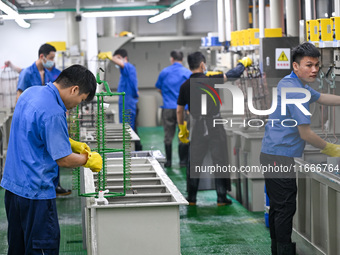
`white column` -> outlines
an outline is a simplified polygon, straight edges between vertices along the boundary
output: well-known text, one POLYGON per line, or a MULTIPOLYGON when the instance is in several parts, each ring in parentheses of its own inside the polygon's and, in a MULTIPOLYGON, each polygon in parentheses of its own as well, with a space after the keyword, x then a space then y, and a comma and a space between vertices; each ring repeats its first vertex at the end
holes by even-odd
POLYGON ((97 31, 97 25, 96 18, 87 18, 85 19, 86 23, 86 47, 85 45, 87 60, 87 66, 90 71, 95 75, 96 75, 97 69, 97 62, 95 61, 98 53, 97 31))
POLYGON ((293 36, 291 37, 299 36, 299 6, 298 1, 294 0, 286 0, 286 11, 287 31, 287 36, 293 36))
POLYGON ((335 16, 338 17, 340 16, 340 4, 339 0, 334 0, 334 6, 335 16))
POLYGON ((282 23, 283 17, 282 0, 270 0, 270 24, 271 28, 283 28, 282 23))
POLYGON ((224 6, 225 14, 225 31, 226 39, 227 41, 231 41, 232 21, 232 13, 231 4, 230 0, 225 0, 224 6))
POLYGON ((226 41, 226 29, 225 25, 226 25, 225 19, 225 15, 224 0, 217 0, 217 13, 218 29, 218 33, 219 41, 222 42, 226 41))
MULTIPOLYGON (((312 18, 312 0, 305 0, 305 20, 311 20, 312 18)), ((334 2, 336 2, 339 0, 334 0, 334 2)))
POLYGON ((103 19, 103 28, 104 36, 107 37, 114 37, 116 33, 116 18, 114 17, 106 17, 104 18, 103 19))
POLYGON ((237 24, 237 30, 249 29, 248 12, 249 9, 248 0, 239 0, 237 1, 236 2, 236 8, 237 16, 236 14, 237 24))
POLYGON ((256 0, 252 0, 253 10, 252 9, 253 21, 253 28, 258 28, 258 20, 257 13, 256 0))
POLYGON ((67 32, 67 46, 68 48, 72 46, 77 45, 79 49, 80 45, 80 37, 79 22, 76 22, 75 19, 76 13, 74 12, 66 12, 66 16, 67 32))
POLYGON ((260 38, 264 38, 265 21, 265 5, 264 0, 259 0, 259 36, 260 38))

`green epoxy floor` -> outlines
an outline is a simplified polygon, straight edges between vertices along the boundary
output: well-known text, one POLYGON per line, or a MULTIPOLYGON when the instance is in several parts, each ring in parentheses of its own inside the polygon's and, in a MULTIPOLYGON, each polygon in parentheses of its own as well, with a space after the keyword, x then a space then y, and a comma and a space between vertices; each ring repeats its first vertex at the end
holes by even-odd
MULTIPOLYGON (((223 207, 217 207, 216 202, 216 193, 214 190, 208 191, 199 191, 197 206, 180 206, 180 212, 181 234, 181 251, 182 255, 208 255, 212 254, 229 255, 241 255, 246 254, 261 255, 270 254, 270 245, 269 230, 265 227, 263 214, 262 212, 254 213, 248 211, 234 199, 232 205, 223 207)), ((81 222, 80 200, 75 194, 62 198, 57 198, 57 203, 61 233, 61 237, 60 254, 70 255, 85 254, 87 252, 83 250, 81 222)), ((163 131, 162 127, 144 127, 139 129, 139 135, 141 139, 144 150, 154 150, 158 149, 164 152, 163 139, 163 131)), ((166 170, 168 175, 185 197, 186 195, 186 189, 185 168, 179 168, 177 149, 177 140, 173 145, 173 167, 166 170)), ((7 226, 3 199, 4 195, 4 190, 0 188, 0 254, 7 254, 7 245, 6 236, 7 226)), ((66 188, 71 188, 71 173, 67 171, 63 171, 61 175, 61 183, 66 188)))

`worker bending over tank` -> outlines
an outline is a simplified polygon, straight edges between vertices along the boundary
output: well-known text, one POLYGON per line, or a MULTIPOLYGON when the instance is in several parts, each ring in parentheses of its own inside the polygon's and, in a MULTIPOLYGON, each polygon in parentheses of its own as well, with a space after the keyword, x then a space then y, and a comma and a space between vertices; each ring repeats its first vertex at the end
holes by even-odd
POLYGON ((56 188, 58 181, 58 166, 70 168, 85 166, 96 172, 100 171, 102 167, 102 157, 96 152, 91 152, 90 148, 84 143, 77 142, 69 139, 66 116, 66 111, 76 106, 83 101, 91 101, 95 95, 96 87, 96 79, 90 71, 79 65, 73 65, 62 72, 54 83, 50 82, 45 86, 34 86, 25 90, 19 98, 14 111, 11 127, 6 162, 1 185, 5 190, 5 206, 8 223, 8 254, 59 254, 60 233, 56 205, 56 188))
POLYGON ((290 172, 264 172, 267 193, 270 201, 269 222, 271 241, 271 248, 272 254, 287 255, 291 255, 295 254, 295 244, 291 240, 293 215, 294 216, 296 209, 296 196, 297 192, 296 179, 296 174, 294 170, 294 157, 301 157, 303 153, 306 142, 320 149, 322 153, 334 157, 340 157, 340 145, 331 144, 325 141, 312 131, 310 127, 311 121, 310 115, 302 111, 304 107, 309 112, 310 103, 317 102, 324 105, 340 105, 340 96, 320 93, 311 88, 307 84, 315 81, 319 71, 319 60, 320 54, 317 48, 313 45, 309 43, 303 43, 292 50, 293 71, 282 79, 278 84, 277 90, 278 104, 276 110, 270 115, 269 119, 275 119, 280 121, 270 122, 266 124, 264 137, 262 141, 262 146, 260 158, 260 163, 268 169, 273 169, 276 165, 280 169, 290 169, 290 172), (301 103, 295 104, 291 103, 293 100, 300 101, 305 98, 309 91, 311 96, 309 100, 302 103, 303 108, 301 108, 301 103), (290 104, 281 105, 281 95, 286 92, 286 97, 290 100, 290 104), (284 127, 280 122, 285 119, 291 119, 291 123, 285 122, 284 127), (280 112, 285 109, 286 115, 280 112))

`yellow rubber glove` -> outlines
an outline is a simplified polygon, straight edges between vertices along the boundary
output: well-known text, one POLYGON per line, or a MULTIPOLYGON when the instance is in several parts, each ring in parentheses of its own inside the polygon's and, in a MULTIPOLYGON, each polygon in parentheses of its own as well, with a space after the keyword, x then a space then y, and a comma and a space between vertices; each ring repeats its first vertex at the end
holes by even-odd
POLYGON ((111 60, 112 58, 112 52, 110 51, 106 52, 103 52, 99 53, 97 57, 102 60, 109 59, 111 60))
POLYGON ((336 144, 328 143, 328 141, 324 149, 320 151, 322 152, 321 153, 328 155, 332 157, 340 157, 340 145, 336 144))
POLYGON ((181 142, 185 144, 189 143, 189 132, 187 128, 187 123, 185 120, 184 122, 181 126, 181 124, 178 125, 180 130, 179 134, 178 135, 179 138, 181 142))
POLYGON ((252 60, 248 57, 244 57, 240 60, 238 61, 244 65, 244 67, 248 67, 248 66, 252 65, 252 60))
POLYGON ((88 159, 84 167, 90 168, 93 172, 98 172, 102 169, 103 165, 102 158, 99 153, 95 152, 92 152, 88 153, 88 159))
POLYGON ((82 154, 83 153, 91 152, 91 150, 89 146, 85 143, 79 142, 74 140, 70 138, 69 139, 69 140, 71 144, 71 148, 74 153, 82 154))

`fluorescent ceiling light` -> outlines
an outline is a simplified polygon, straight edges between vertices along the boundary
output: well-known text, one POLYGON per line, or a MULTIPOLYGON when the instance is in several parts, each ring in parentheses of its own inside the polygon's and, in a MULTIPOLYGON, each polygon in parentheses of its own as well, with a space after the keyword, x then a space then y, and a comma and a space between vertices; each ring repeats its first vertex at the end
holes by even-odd
POLYGON ((86 18, 93 17, 116 17, 135 16, 150 16, 155 15, 160 12, 158 11, 160 10, 127 10, 125 11, 114 11, 96 12, 86 12, 82 13, 82 16, 86 18))
MULTIPOLYGON (((30 26, 30 24, 28 23, 23 19, 19 16, 19 13, 8 5, 4 3, 4 2, 0 0, 0 9, 8 15, 13 16, 14 19, 16 23, 20 26, 24 28, 29 28, 30 26)), ((15 7, 14 5, 13 7, 15 7)))
POLYGON ((155 23, 167 18, 173 15, 172 14, 170 11, 165 11, 153 17, 149 18, 149 22, 151 23, 155 23))
MULTIPOLYGON (((34 14, 19 14, 18 16, 23 19, 51 19, 55 17, 55 14, 53 13, 38 13, 34 14)), ((4 20, 13 20, 17 18, 17 14, 16 16, 12 15, 4 15, 2 16, 4 20)))
POLYGON ((158 14, 157 15, 150 18, 149 19, 148 21, 151 23, 155 23, 164 19, 168 18, 173 15, 178 13, 181 11, 186 9, 190 7, 196 3, 200 1, 201 0, 185 0, 171 7, 167 10, 158 14))

